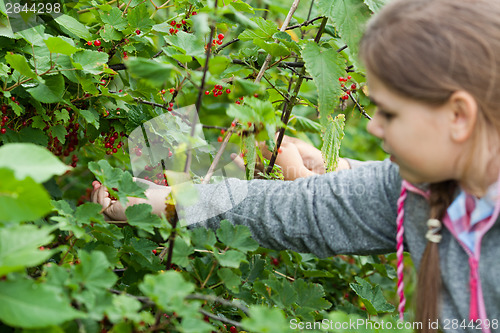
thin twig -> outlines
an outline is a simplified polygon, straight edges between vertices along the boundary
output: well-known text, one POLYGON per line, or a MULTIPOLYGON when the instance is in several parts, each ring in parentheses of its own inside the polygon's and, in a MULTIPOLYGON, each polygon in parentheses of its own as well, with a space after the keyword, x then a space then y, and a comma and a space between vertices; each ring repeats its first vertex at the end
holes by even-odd
POLYGON ((203 309, 199 309, 199 312, 204 315, 215 320, 226 323, 232 326, 238 327, 242 327, 241 323, 236 321, 231 320, 223 317, 220 317, 204 310, 203 309))
MULTIPOLYGON (((299 4, 300 0, 294 0, 294 1, 283 24, 280 30, 281 32, 285 31, 291 19, 299 4)), ((268 54, 263 65, 254 82, 258 84, 261 80, 264 73, 267 69, 270 62, 272 58, 271 54, 268 54)), ((279 40, 275 40, 276 44, 279 40)))
POLYGON ((324 18, 321 16, 310 20, 306 21, 301 24, 299 24, 292 26, 287 27, 286 30, 289 30, 302 27, 303 26, 307 26, 311 24, 317 20, 324 18))
POLYGON ((229 301, 223 298, 211 295, 199 294, 192 294, 185 297, 185 299, 190 300, 202 300, 210 302, 216 302, 229 307, 235 307, 239 309, 248 316, 250 316, 248 307, 244 305, 237 302, 235 302, 229 301))
POLYGON ((207 172, 207 173, 203 179, 202 184, 208 184, 209 181, 213 174, 216 167, 219 162, 223 152, 228 144, 229 140, 232 135, 234 131, 234 127, 231 127, 228 131, 216 155, 207 172))

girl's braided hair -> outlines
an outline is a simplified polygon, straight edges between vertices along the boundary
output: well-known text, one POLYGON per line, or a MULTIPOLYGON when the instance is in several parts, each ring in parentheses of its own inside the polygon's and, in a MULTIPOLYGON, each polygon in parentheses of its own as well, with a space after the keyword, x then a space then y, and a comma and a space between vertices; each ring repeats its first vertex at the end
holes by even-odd
MULTIPOLYGON (((470 144, 466 153, 470 157, 463 173, 471 172, 471 162, 475 160, 484 160, 488 153, 488 147, 496 147, 498 155, 500 151, 497 144, 500 131, 499 109, 500 103, 500 1, 480 0, 393 0, 370 20, 360 45, 360 56, 367 68, 391 90, 403 96, 434 106, 445 104, 453 93, 460 90, 466 91, 474 97, 479 108, 470 144)), ((439 312, 438 305, 441 276, 439 269, 438 244, 428 243, 420 264, 417 301, 417 321, 426 323, 428 319, 436 320, 439 312)), ((453 198, 458 183, 453 180, 445 180, 439 183, 430 184, 430 218, 442 219, 453 198)), ((481 169, 473 169, 478 173, 486 174, 492 166, 490 162, 481 169)), ((427 325, 423 325, 423 332, 431 332, 427 325)))

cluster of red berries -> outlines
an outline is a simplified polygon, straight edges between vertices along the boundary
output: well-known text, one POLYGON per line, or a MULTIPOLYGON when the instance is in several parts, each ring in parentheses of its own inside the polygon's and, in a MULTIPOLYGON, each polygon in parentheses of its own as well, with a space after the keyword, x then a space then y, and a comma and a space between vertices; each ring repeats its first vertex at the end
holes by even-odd
MULTIPOLYGON (((223 94, 224 88, 222 85, 216 84, 212 90, 212 91, 209 90, 205 91, 205 95, 210 95, 211 91, 212 92, 214 97, 215 97, 219 96, 223 94)), ((228 88, 224 90, 227 94, 231 93, 231 90, 228 88)))
MULTIPOLYGON (((75 121, 74 115, 71 115, 69 122, 66 128, 67 132, 65 136, 65 142, 64 144, 60 142, 59 138, 53 137, 51 133, 47 134, 49 135, 48 147, 47 148, 57 156, 62 156, 67 157, 73 152, 74 152, 79 143, 78 135, 79 123, 75 121)), ((71 157, 71 166, 76 168, 78 160, 78 155, 73 154, 71 157)), ((48 125, 47 125, 44 130, 48 130, 48 125)), ((71 110, 68 106, 67 110, 71 110)))
POLYGON ((90 46, 94 45, 94 46, 98 47, 101 46, 101 41, 99 40, 94 40, 96 41, 91 42, 93 41, 87 41, 87 45, 90 46))
POLYGON ((222 41, 224 38, 224 34, 220 33, 217 36, 217 40, 215 39, 212 40, 212 45, 216 46, 214 45, 218 44, 216 45, 222 45, 222 41))
MULTIPOLYGON (((161 185, 168 186, 165 176, 163 172, 162 166, 160 162, 158 162, 155 166, 151 166, 147 165, 144 169, 148 174, 153 176, 144 176, 144 179, 153 182, 158 185, 161 185)), ((169 149, 169 152, 168 157, 172 157, 172 153, 169 149)))
POLYGON ((119 135, 112 126, 109 133, 101 132, 101 135, 104 139, 104 146, 107 150, 106 149, 106 154, 109 155, 117 153, 119 148, 123 147, 123 142, 118 140, 119 137, 123 137, 126 134, 122 131, 119 135))
POLYGON ((357 90, 357 87, 355 83, 352 83, 349 90, 349 88, 346 88, 346 84, 344 84, 353 78, 349 75, 345 78, 343 77, 339 77, 338 81, 339 80, 341 87, 345 93, 341 98, 344 100, 345 100, 349 99, 349 95, 357 90))
POLYGON ((185 29, 187 28, 187 24, 186 20, 182 19, 179 23, 174 20, 171 21, 170 24, 173 27, 169 29, 169 33, 173 35, 178 33, 176 32, 180 31, 178 29, 182 28, 185 29))
MULTIPOLYGON (((175 88, 171 88, 167 91, 171 94, 173 94, 176 90, 175 88)), ((167 90, 165 89, 163 89, 159 92, 163 95, 166 94, 167 90)))

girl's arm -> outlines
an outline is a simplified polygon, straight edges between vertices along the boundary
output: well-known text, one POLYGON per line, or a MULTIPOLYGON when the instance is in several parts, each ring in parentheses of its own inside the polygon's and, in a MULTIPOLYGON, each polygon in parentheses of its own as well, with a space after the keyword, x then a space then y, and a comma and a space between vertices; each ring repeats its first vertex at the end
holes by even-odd
POLYGON ((343 171, 286 182, 258 180, 250 181, 231 180, 217 185, 198 185, 199 202, 178 212, 191 227, 202 227, 216 229, 221 219, 227 219, 235 224, 248 225, 255 240, 265 247, 279 250, 290 249, 299 252, 310 252, 322 257, 338 254, 364 254, 387 253, 395 250, 396 220, 396 204, 401 184, 397 166, 387 160, 380 162, 369 162, 353 170, 343 171))

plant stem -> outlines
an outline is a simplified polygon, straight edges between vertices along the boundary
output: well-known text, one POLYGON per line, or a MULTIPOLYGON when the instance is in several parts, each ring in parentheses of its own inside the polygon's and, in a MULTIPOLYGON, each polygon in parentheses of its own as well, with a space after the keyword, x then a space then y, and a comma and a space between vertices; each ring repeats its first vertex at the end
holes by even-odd
MULTIPOLYGON (((284 136, 285 128, 289 120, 290 115, 300 90, 301 85, 303 81, 305 72, 305 67, 302 67, 301 73, 295 86, 293 94, 289 100, 284 103, 284 111, 282 115, 282 120, 285 126, 280 128, 274 151, 271 157, 270 162, 265 172, 267 174, 271 173, 273 169, 278 154, 278 150, 282 142, 284 136)), ((328 18, 324 17, 322 21, 318 32, 314 40, 317 44, 320 39, 326 25, 328 18)))
MULTIPOLYGON (((280 30, 281 32, 285 31, 291 19, 299 4, 300 0, 294 0, 294 1, 283 24, 280 30)), ((270 62, 272 58, 271 54, 268 54, 263 65, 254 82, 258 84, 261 80, 264 73, 267 69, 270 62)), ((275 42, 278 43, 277 39, 275 42)))

